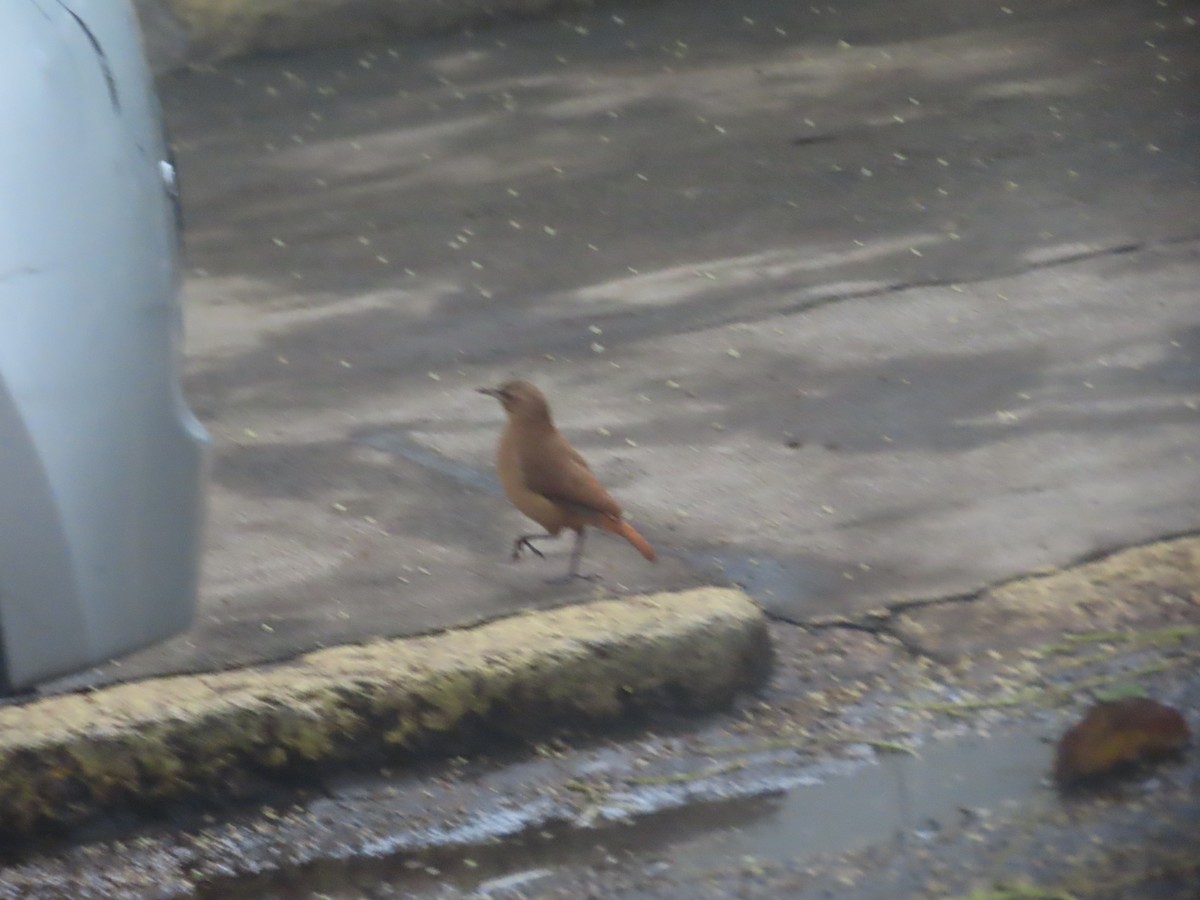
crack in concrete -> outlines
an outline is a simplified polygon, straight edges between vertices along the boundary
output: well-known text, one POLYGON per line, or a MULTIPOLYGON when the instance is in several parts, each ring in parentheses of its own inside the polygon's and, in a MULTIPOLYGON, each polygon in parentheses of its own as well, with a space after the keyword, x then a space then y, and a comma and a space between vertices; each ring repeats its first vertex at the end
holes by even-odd
POLYGON ((912 611, 946 605, 977 602, 986 594, 1017 582, 1033 579, 1050 577, 1110 558, 1121 553, 1189 537, 1200 537, 1200 529, 1189 529, 1159 536, 1148 540, 1095 549, 1057 566, 1047 567, 987 584, 975 590, 941 596, 901 600, 853 617, 832 617, 805 620, 793 619, 770 610, 765 610, 768 619, 812 632, 837 629, 862 632, 883 639, 893 640, 915 657, 923 657, 944 665, 953 662, 953 656, 931 649, 895 626, 899 617, 912 611))
MULTIPOLYGON (((875 285, 854 290, 837 290, 821 282, 797 286, 796 290, 805 292, 805 298, 779 305, 767 304, 759 309, 735 311, 720 309, 694 311, 687 323, 676 322, 677 308, 673 303, 659 308, 646 308, 632 314, 625 311, 593 312, 586 321, 603 326, 615 343, 631 337, 635 341, 644 340, 646 335, 666 327, 674 337, 692 335, 734 326, 748 325, 814 311, 836 303, 889 296, 913 290, 987 284, 1043 270, 1071 265, 1092 260, 1199 242, 1200 232, 1156 240, 1127 241, 1089 250, 1077 250, 1056 258, 1042 260, 1001 272, 952 278, 935 277, 875 285)), ((544 329, 538 329, 537 353, 552 352, 566 359, 579 349, 577 338, 562 330, 575 320, 575 313, 569 313, 560 318, 548 319, 544 329)), ((510 358, 512 348, 474 351, 469 360, 476 365, 510 358)))
MULTIPOLYGON (((865 633, 883 641, 893 641, 914 657, 922 657, 941 665, 950 665, 953 661, 953 656, 930 648, 895 626, 895 618, 904 611, 914 607, 910 605, 903 610, 871 611, 858 618, 833 619, 803 623, 767 612, 767 617, 773 621, 786 623, 810 632, 839 629, 865 633)), ((987 590, 986 588, 972 595, 962 595, 919 602, 920 607, 975 600, 987 590)))
POLYGON ((891 295, 915 289, 976 285, 1017 277, 1034 272, 1106 257, 1112 257, 1200 241, 1200 232, 1157 240, 1125 242, 1088 251, 1081 251, 1054 258, 1031 263, 1027 266, 992 275, 961 278, 933 278, 899 282, 883 286, 819 297, 771 310, 765 316, 748 319, 732 319, 721 324, 727 325, 816 310, 833 303, 891 295))
MULTIPOLYGON (((691 322, 672 331, 676 336, 692 334, 739 325, 746 325, 817 310, 836 303, 889 296, 912 290, 987 284, 1039 271, 1071 265, 1087 261, 1200 242, 1200 232, 1155 240, 1127 241, 1093 249, 1071 252, 1059 257, 1032 262, 1025 266, 987 275, 970 275, 954 278, 932 277, 824 294, 819 293, 825 286, 819 283, 801 289, 809 291, 807 298, 777 306, 768 306, 759 310, 694 316, 691 322)), ((593 314, 588 321, 603 324, 617 340, 623 336, 622 326, 636 322, 639 335, 672 311, 668 308, 659 310, 643 310, 632 316, 626 313, 593 314)), ((486 361, 490 358, 485 353, 476 358, 476 362, 486 361)), ((556 321, 555 328, 564 325, 567 319, 556 321)), ((554 344, 561 350, 565 347, 561 341, 554 344)), ((541 344, 542 349, 553 348, 548 344, 541 344)))

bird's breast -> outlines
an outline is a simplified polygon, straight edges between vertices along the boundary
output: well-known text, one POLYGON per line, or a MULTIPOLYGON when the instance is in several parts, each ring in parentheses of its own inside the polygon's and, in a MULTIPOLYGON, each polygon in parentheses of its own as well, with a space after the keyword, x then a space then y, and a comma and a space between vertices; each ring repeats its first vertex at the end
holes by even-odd
POLYGON ((549 532, 556 533, 563 527, 564 511, 551 500, 529 488, 524 479, 520 447, 513 429, 509 426, 503 433, 497 448, 497 472, 502 487, 509 499, 519 511, 539 524, 549 532))

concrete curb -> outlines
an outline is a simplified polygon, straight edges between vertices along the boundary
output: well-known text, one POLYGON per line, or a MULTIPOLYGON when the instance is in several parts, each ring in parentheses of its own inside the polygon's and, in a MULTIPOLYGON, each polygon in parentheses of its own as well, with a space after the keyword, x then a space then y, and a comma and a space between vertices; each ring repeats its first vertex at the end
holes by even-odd
POLYGON ((545 612, 522 614, 476 627, 427 636, 324 649, 276 666, 150 680, 0 709, 0 835, 17 836, 79 823, 104 812, 185 799, 225 799, 251 793, 256 784, 316 767, 465 750, 485 737, 532 739, 569 725, 594 725, 664 708, 697 711, 725 706, 739 690, 757 685, 766 675, 771 651, 762 610, 737 590, 709 589, 598 602, 545 612))

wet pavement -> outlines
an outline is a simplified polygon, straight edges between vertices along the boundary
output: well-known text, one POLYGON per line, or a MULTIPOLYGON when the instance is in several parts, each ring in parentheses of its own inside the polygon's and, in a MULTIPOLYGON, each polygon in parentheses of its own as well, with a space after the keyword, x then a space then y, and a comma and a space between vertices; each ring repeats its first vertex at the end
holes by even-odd
POLYGON ((1194 495, 1200 414, 1200 256, 1196 11, 1185 2, 926 0, 809 6, 754 0, 734 6, 675 1, 599 9, 449 36, 219 65, 165 78, 161 93, 179 156, 186 206, 188 396, 217 441, 201 618, 190 634, 81 681, 243 664, 351 639, 418 632, 593 596, 737 580, 775 614, 797 622, 968 593, 1015 575, 1200 526, 1194 495), (538 382, 554 402, 560 425, 661 553, 657 567, 602 536, 587 551, 604 586, 546 587, 567 549, 513 566, 505 554, 524 522, 495 489, 490 455, 502 414, 472 389, 516 374, 538 382))

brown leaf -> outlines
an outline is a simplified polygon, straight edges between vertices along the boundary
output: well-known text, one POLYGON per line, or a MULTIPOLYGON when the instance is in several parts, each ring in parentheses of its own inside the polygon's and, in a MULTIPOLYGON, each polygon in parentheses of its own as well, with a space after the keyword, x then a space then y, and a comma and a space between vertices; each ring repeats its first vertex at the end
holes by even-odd
POLYGON ((1182 715, 1174 708, 1144 697, 1131 697, 1094 704, 1083 718, 1066 732, 1058 745, 1054 774, 1059 784, 1066 785, 1103 776, 1121 767, 1170 755, 1182 749, 1189 740, 1189 728, 1182 715))

